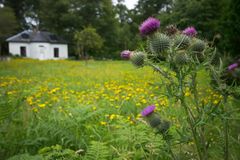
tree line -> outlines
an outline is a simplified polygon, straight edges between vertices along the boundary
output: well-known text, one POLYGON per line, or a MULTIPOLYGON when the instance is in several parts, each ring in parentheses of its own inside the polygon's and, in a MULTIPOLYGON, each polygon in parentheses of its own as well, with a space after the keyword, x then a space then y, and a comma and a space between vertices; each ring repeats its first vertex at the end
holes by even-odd
POLYGON ((117 58, 121 50, 127 49, 132 50, 142 45, 142 38, 138 33, 138 26, 142 21, 151 16, 161 19, 161 26, 165 26, 169 24, 173 24, 182 29, 188 26, 194 26, 198 31, 199 36, 216 44, 222 53, 230 53, 237 56, 240 52, 240 20, 240 2, 235 0, 145 0, 139 0, 135 8, 129 9, 123 4, 124 0, 118 0, 115 6, 111 0, 0 0, 0 42, 2 47, 1 51, 6 51, 6 44, 5 39, 11 35, 15 34, 25 29, 36 29, 49 31, 58 34, 67 40, 69 44, 69 51, 71 56, 77 55, 81 55, 86 53, 97 58, 117 58))

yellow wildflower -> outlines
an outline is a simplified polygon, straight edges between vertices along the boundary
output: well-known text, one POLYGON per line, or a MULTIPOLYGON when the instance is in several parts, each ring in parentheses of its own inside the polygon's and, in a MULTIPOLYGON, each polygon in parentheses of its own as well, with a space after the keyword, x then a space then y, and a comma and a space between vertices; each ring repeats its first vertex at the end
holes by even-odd
POLYGON ((36 108, 31 109, 35 112, 38 112, 38 109, 36 108))
POLYGON ((137 103, 136 106, 138 106, 138 107, 142 105, 139 103, 137 103))
POLYGON ((214 100, 213 103, 214 105, 215 103, 215 105, 219 103, 219 101, 218 100, 214 100))
POLYGON ((108 123, 107 122, 101 121, 100 124, 104 126, 108 123))
POLYGON ((111 114, 109 117, 110 120, 112 120, 117 116, 115 114, 111 114))
POLYGON ((37 105, 41 108, 45 108, 46 106, 46 104, 39 104, 37 105))
POLYGON ((189 97, 191 94, 188 90, 185 94, 186 97, 189 97))

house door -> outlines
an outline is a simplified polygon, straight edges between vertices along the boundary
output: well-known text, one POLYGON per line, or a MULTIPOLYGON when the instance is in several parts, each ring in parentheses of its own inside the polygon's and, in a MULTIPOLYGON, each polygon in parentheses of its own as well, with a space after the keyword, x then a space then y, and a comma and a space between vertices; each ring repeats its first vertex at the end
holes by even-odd
POLYGON ((40 55, 39 59, 41 60, 45 59, 45 52, 46 48, 43 46, 39 46, 40 50, 40 55))
POLYGON ((25 46, 21 46, 20 49, 20 54, 22 57, 26 57, 26 47, 25 46))

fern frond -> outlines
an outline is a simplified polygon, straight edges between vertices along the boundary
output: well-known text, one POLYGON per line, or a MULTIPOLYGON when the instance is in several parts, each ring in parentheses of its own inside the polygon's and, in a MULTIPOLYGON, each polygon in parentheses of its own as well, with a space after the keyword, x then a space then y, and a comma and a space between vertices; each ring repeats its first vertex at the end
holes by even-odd
POLYGON ((96 141, 92 141, 90 146, 85 157, 83 157, 87 160, 105 160, 109 158, 110 157, 110 153, 109 149, 106 145, 106 143, 96 141))

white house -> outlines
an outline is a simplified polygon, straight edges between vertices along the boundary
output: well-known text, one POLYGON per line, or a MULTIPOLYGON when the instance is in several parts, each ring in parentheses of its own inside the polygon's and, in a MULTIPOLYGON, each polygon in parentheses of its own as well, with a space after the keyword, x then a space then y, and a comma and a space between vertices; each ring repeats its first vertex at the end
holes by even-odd
POLYGON ((43 60, 52 59, 63 59, 68 58, 68 47, 67 42, 60 37, 56 35, 49 32, 41 31, 34 31, 26 30, 22 32, 7 39, 7 41, 9 44, 9 53, 13 55, 17 55, 30 58, 43 60))

